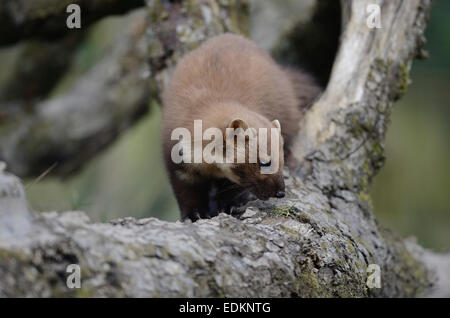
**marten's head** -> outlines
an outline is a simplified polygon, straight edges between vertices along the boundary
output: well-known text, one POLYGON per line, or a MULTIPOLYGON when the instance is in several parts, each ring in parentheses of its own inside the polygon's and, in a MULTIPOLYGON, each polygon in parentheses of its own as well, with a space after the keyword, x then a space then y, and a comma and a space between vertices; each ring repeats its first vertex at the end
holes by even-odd
POLYGON ((262 200, 266 200, 272 197, 281 198, 285 196, 285 186, 283 176, 284 155, 283 148, 283 140, 279 121, 275 120, 271 122, 264 117, 260 116, 245 119, 237 118, 230 121, 224 135, 225 141, 225 153, 230 154, 233 149, 234 157, 233 163, 228 163, 223 166, 224 174, 232 181, 242 186, 262 200))

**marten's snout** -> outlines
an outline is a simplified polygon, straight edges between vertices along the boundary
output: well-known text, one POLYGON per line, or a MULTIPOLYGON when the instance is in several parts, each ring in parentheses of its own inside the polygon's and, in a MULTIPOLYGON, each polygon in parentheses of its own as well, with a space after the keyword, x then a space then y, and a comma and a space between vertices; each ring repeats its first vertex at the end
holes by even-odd
POLYGON ((284 181, 282 176, 278 178, 275 183, 276 185, 275 194, 274 192, 274 197, 278 198, 282 198, 285 197, 285 186, 284 181))
POLYGON ((285 186, 284 181, 282 176, 272 175, 268 177, 266 175, 252 190, 253 194, 254 194, 261 200, 267 200, 270 198, 282 198, 286 196, 285 190, 285 186))
POLYGON ((275 196, 278 198, 283 198, 285 195, 285 191, 278 191, 275 196))

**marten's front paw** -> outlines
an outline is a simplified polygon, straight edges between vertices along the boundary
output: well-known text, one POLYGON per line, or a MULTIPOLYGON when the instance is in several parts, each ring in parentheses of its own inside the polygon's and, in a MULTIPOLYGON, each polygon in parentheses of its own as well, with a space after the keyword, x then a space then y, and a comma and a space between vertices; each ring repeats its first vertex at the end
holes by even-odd
POLYGON ((195 211, 187 214, 182 217, 181 221, 184 222, 188 220, 192 221, 193 222, 197 221, 197 220, 201 219, 201 218, 200 214, 196 211, 195 211))

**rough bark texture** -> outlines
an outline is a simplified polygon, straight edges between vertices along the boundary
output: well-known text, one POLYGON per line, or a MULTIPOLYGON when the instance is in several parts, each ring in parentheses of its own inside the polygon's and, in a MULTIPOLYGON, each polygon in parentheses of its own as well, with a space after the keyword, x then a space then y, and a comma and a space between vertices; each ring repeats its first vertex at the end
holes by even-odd
MULTIPOLYGON (((380 226, 374 218, 368 194, 370 181, 382 163, 384 133, 392 104, 406 89, 411 62, 421 51, 424 30, 431 4, 430 0, 378 1, 382 7, 382 29, 369 31, 365 23, 365 9, 370 0, 342 1, 344 31, 328 87, 301 124, 302 129, 296 147, 296 154, 302 165, 296 173, 286 173, 287 198, 283 199, 249 203, 239 217, 224 215, 194 223, 170 223, 157 220, 125 218, 105 224, 92 224, 83 212, 33 214, 29 212, 19 180, 6 172, 0 175, 0 296, 272 296, 277 297, 350 296, 354 297, 377 296, 389 297, 431 295, 448 296, 450 256, 434 254, 421 248, 411 240, 406 241, 380 226), (66 288, 66 266, 73 263, 79 264, 82 270, 82 289, 66 288), (368 264, 378 264, 381 268, 381 289, 369 289, 366 285, 368 264)), ((180 17, 178 9, 165 16, 155 35, 161 66, 150 72, 164 83, 164 70, 177 60, 177 54, 161 54, 171 45, 184 42, 179 29, 163 23, 180 17)))

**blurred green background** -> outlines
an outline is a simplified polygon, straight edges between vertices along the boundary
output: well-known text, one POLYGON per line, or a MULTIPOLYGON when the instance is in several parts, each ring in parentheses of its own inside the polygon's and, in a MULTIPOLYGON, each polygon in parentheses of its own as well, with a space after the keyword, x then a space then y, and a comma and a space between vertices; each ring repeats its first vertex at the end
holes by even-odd
MULTIPOLYGON (((373 201, 377 215, 381 223, 405 236, 415 235, 423 246, 441 250, 450 249, 450 149, 448 145, 450 105, 450 1, 438 0, 435 4, 427 31, 429 59, 425 61, 415 61, 411 75, 412 83, 406 94, 396 105, 386 143, 386 165, 375 179, 372 190, 373 201)), ((159 139, 160 110, 158 104, 150 105, 151 111, 132 128, 125 133, 111 146, 90 162, 76 175, 68 179, 62 180, 48 176, 38 183, 27 187, 27 194, 31 205, 35 210, 46 211, 82 210, 87 212, 94 221, 105 221, 122 216, 148 217, 152 216, 171 221, 178 219, 178 210, 164 170, 159 139)), ((71 79, 81 74, 96 62, 103 52, 113 45, 115 32, 121 25, 122 17, 111 17, 103 20, 92 27, 64 81, 58 87, 58 93, 70 86, 71 79)), ((261 12, 263 22, 268 24, 271 10, 261 12)), ((279 13, 272 16, 272 20, 280 21, 279 13)), ((255 38, 272 39, 258 33, 255 38)), ((285 26, 277 22, 276 27, 282 30, 285 26)), ((268 47, 271 40, 261 44, 268 47)), ((25 184, 30 184, 31 180, 25 180, 25 184)), ((296 12, 291 9, 284 12, 296 12)))
POLYGON ((431 247, 437 250, 450 250, 450 102, 450 1, 438 0, 434 4, 426 33, 427 41, 426 48, 430 55, 429 59, 422 61, 415 61, 410 75, 412 82, 403 98, 395 105, 386 141, 386 164, 374 181, 372 189, 372 196, 376 213, 381 223, 395 230, 404 236, 415 235, 423 246, 431 247))

